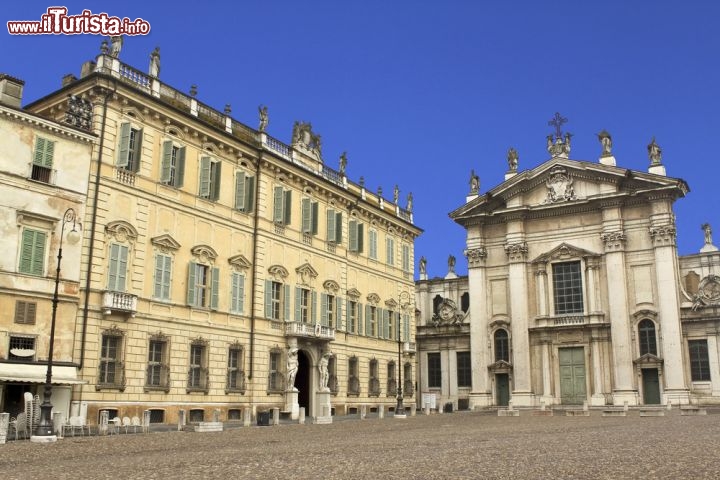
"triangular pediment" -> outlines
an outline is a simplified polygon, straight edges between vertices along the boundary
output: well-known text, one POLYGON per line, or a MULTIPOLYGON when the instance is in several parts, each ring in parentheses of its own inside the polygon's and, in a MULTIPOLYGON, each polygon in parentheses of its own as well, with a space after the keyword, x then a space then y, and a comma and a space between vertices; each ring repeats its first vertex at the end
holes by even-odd
POLYGON ((228 259, 228 263, 237 269, 241 269, 241 270, 249 268, 251 266, 251 262, 242 254, 238 254, 233 256, 228 259))
POLYGON ((646 353, 633 361, 637 366, 648 366, 655 367, 659 366, 663 364, 663 359, 655 355, 650 353, 646 353))
POLYGON ((556 157, 532 169, 518 173, 485 193, 474 198, 464 205, 449 214, 458 223, 464 224, 472 218, 494 215, 513 214, 521 212, 544 211, 576 205, 587 207, 587 203, 614 201, 630 196, 664 193, 670 196, 683 197, 688 190, 687 184, 681 179, 652 174, 594 162, 579 161, 556 157))
POLYGON ((181 246, 170 234, 164 234, 151 238, 151 243, 156 246, 165 251, 170 250, 177 251, 181 246))
POLYGON ((558 246, 534 259, 532 263, 546 262, 558 260, 565 260, 600 256, 600 254, 574 246, 564 242, 558 246))
POLYGON ((308 276, 312 278, 316 278, 318 276, 318 272, 308 263, 306 263, 296 268, 296 273, 302 276, 308 276))
POLYGON ((347 291, 347 296, 351 298, 357 299, 360 298, 361 294, 361 292, 355 288, 353 287, 347 291))
POLYGON ((507 373, 512 371, 512 364, 504 360, 499 360, 489 365, 488 364, 488 368, 491 372, 500 373, 507 373))

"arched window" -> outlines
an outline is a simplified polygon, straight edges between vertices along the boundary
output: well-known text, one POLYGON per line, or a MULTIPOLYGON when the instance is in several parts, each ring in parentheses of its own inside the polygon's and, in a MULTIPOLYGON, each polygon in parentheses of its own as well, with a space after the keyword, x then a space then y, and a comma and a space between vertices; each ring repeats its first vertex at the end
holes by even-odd
POLYGON ((656 340, 656 335, 654 322, 648 319, 644 319, 638 324, 639 344, 640 356, 647 354, 657 355, 656 340))
POLYGON ((495 352, 495 361, 504 361, 509 362, 509 342, 507 330, 500 329, 495 332, 494 338, 495 352))

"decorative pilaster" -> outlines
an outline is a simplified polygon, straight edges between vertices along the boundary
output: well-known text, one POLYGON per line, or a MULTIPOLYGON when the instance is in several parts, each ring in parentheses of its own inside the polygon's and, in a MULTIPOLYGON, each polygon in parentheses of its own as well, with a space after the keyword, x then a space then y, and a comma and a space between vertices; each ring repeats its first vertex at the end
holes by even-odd
POLYGON ((670 225, 664 226, 654 226, 649 229, 650 236, 653 242, 653 246, 657 248, 657 247, 668 246, 674 247, 676 244, 676 230, 674 226, 670 225))
POLYGON ((469 268, 481 267, 487 257, 487 252, 486 247, 482 246, 470 249, 466 249, 464 253, 468 261, 469 268))
POLYGON ((525 261, 528 253, 528 247, 525 241, 508 243, 504 247, 510 263, 508 270, 509 274, 510 307, 513 348, 512 360, 514 376, 514 388, 512 394, 513 406, 534 406, 534 397, 531 387, 530 356, 528 324, 528 313, 527 292, 528 286, 525 261))
POLYGON ((528 252, 527 242, 517 242, 515 243, 507 243, 504 248, 507 256, 510 263, 525 262, 528 252))
POLYGON ((598 274, 599 266, 599 258, 595 257, 588 257, 586 260, 586 280, 588 287, 588 313, 600 311, 599 304, 598 274))
POLYGON ((537 310, 539 316, 548 316, 547 287, 547 262, 539 262, 535 264, 536 269, 535 273, 536 279, 537 301, 537 310))
POLYGON ((619 231, 605 232, 600 235, 601 240, 603 241, 605 252, 620 251, 624 251, 626 240, 626 236, 622 230, 617 230, 619 231))

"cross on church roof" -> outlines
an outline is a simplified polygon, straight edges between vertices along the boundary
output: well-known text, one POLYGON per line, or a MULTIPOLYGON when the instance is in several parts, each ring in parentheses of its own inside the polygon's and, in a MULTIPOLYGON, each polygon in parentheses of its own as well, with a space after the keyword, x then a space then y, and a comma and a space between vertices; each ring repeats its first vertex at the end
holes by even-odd
POLYGON ((566 123, 568 122, 567 118, 562 117, 557 111, 554 116, 547 124, 556 128, 556 137, 559 138, 562 136, 561 128, 562 124, 566 123))

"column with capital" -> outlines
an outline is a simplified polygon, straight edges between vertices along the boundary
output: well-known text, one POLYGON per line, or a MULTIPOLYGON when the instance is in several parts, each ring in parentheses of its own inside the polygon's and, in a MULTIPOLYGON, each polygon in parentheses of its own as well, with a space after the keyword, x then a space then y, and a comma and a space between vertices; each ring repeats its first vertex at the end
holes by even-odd
MULTIPOLYGON (((470 295, 470 338, 471 360, 472 388, 469 398, 469 409, 482 408, 493 405, 492 384, 490 380, 490 374, 487 367, 490 359, 490 350, 487 339, 489 321, 487 299, 486 294, 470 295)), ((479 237, 468 240, 468 249, 464 252, 468 259, 468 283, 470 291, 484 292, 487 288, 487 277, 485 265, 487 254, 486 248, 479 243, 479 237)), ((482 226, 478 226, 477 236, 480 237, 482 232, 482 226)))

